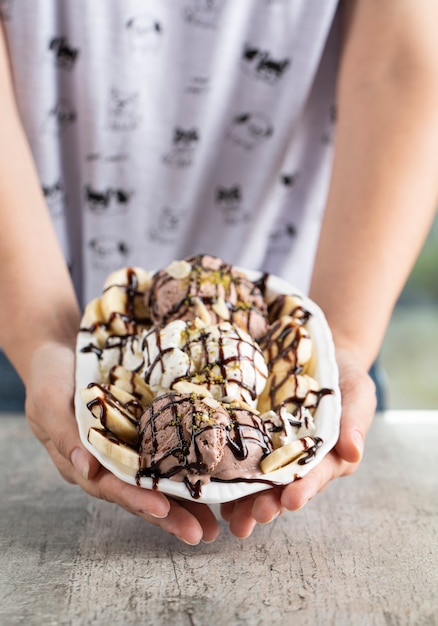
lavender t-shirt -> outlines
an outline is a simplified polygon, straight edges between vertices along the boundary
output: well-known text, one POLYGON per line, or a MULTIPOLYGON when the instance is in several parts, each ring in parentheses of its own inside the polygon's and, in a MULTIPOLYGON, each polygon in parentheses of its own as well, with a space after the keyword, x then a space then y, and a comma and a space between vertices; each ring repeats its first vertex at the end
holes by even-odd
POLYGON ((0 12, 5 29, 20 114, 29 140, 53 223, 69 264, 81 303, 100 293, 106 274, 123 265, 139 265, 150 269, 165 266, 170 260, 196 253, 216 254, 229 262, 282 275, 305 292, 308 287, 328 188, 334 128, 334 87, 338 58, 338 0, 101 0, 0 0, 0 12))

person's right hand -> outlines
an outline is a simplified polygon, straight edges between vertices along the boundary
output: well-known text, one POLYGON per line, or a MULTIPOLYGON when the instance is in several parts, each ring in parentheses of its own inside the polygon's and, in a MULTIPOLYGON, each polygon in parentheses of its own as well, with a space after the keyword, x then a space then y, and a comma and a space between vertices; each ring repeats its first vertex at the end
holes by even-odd
POLYGON ((282 487, 276 487, 233 502, 222 504, 221 509, 222 515, 229 524, 231 532, 242 539, 249 536, 257 523, 266 524, 274 520, 285 511, 297 511, 307 504, 316 494, 322 491, 336 478, 349 475, 356 471, 359 466, 362 457, 365 439, 375 414, 376 406, 375 385, 355 354, 346 349, 338 349, 337 353, 342 397, 342 413, 339 439, 336 445, 318 465, 302 478, 282 487))
POLYGON ((209 507, 201 504, 174 500, 157 491, 140 488, 123 482, 104 468, 99 463, 83 446, 80 439, 73 406, 74 384, 74 350, 71 345, 52 342, 44 344, 34 352, 26 383, 26 413, 32 431, 46 448, 54 463, 65 480, 78 485, 87 493, 98 498, 115 503, 132 513, 176 536, 183 542, 194 545, 201 541, 210 542, 217 537, 219 530, 218 522, 209 507))

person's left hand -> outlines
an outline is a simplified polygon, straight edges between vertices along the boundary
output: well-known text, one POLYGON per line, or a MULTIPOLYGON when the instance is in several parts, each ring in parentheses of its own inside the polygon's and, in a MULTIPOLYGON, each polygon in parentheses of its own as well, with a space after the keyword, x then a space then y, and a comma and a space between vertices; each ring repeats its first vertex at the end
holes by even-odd
POLYGON ((337 353, 342 401, 342 414, 339 440, 333 450, 311 471, 303 478, 285 486, 270 489, 221 506, 221 515, 229 523, 231 532, 239 538, 245 538, 249 536, 257 523, 266 524, 272 521, 285 511, 295 511, 301 508, 319 492, 323 490, 333 479, 353 473, 357 468, 362 457, 365 437, 374 416, 376 407, 375 386, 368 374, 349 351, 340 349, 337 353))

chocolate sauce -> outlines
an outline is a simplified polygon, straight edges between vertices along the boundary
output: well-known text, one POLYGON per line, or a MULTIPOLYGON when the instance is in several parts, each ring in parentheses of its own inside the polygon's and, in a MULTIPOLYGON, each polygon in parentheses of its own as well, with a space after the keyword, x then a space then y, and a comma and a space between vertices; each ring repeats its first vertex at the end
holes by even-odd
POLYGON ((100 359, 102 355, 103 349, 104 348, 99 348, 99 347, 92 343, 91 343, 81 348, 80 352, 83 353, 94 353, 100 359))
MULTIPOLYGON (((163 348, 160 328, 154 327, 144 336, 140 350, 145 356, 146 366, 144 376, 145 383, 150 384, 155 372, 164 372, 166 367, 165 357, 174 350, 180 350, 192 358, 188 360, 186 372, 174 378, 173 384, 181 381, 188 380, 204 386, 210 390, 215 387, 220 387, 219 397, 225 397, 229 395, 229 385, 237 385, 243 392, 239 395, 244 401, 257 400, 257 391, 255 383, 250 384, 245 382, 242 372, 242 364, 249 362, 252 367, 256 367, 255 361, 257 356, 264 362, 260 348, 255 342, 246 338, 245 334, 238 328, 232 329, 228 326, 220 330, 215 337, 207 328, 205 331, 187 328, 184 341, 179 348, 173 347, 163 348), (224 356, 230 341, 235 342, 235 349, 229 357, 224 356), (195 374, 191 370, 194 353, 198 368, 195 374), (217 348, 212 359, 211 350, 212 344, 217 348), (150 342, 154 347, 153 354, 150 348, 150 342), (155 356, 155 345, 157 354, 155 356)), ((258 376, 266 376, 266 372, 256 369, 258 376)))
MULTIPOLYGON (((126 295, 125 306, 125 310, 121 312, 113 312, 108 320, 104 321, 96 321, 88 327, 81 326, 80 331, 85 331, 94 334, 100 327, 107 333, 111 332, 111 327, 116 319, 122 322, 126 331, 126 335, 136 334, 139 328, 151 326, 151 321, 149 317, 139 317, 136 308, 136 301, 143 301, 144 293, 139 290, 138 279, 136 272, 134 268, 129 267, 126 269, 127 279, 127 284, 111 284, 105 291, 115 287, 123 290, 126 295)), ((95 353, 100 358, 103 350, 91 342, 89 345, 82 348, 80 352, 87 353, 95 353)))
POLYGON ((140 318, 136 310, 136 300, 143 300, 144 296, 143 292, 139 290, 139 286, 137 274, 134 268, 128 267, 126 271, 127 275, 127 283, 122 284, 110 285, 107 289, 115 287, 122 289, 126 295, 125 311, 121 313, 117 312, 112 314, 112 319, 117 318, 121 319, 126 324, 127 332, 131 333, 135 332, 135 328, 139 325, 149 326, 152 322, 148 317, 140 318))
POLYGON ((291 407, 295 410, 298 407, 304 406, 310 410, 318 409, 321 399, 326 396, 333 394, 333 390, 328 388, 322 388, 318 390, 309 390, 304 396, 297 393, 299 389, 299 374, 293 366, 288 370, 283 370, 282 375, 274 374, 269 381, 270 387, 268 391, 272 410, 279 411, 282 406, 291 407), (286 397, 282 396, 281 401, 277 401, 277 393, 282 390, 290 379, 294 379, 294 383, 291 387, 295 389, 295 393, 286 397))
POLYGON ((119 432, 118 437, 125 443, 136 445, 138 442, 137 432, 138 426, 136 416, 139 417, 144 410, 140 402, 133 400, 128 405, 121 402, 105 387, 96 383, 90 383, 87 388, 97 387, 103 394, 103 396, 97 397, 87 403, 87 407, 94 417, 98 419, 103 427, 109 432, 111 432, 111 425, 108 413, 111 408, 115 409, 123 416, 126 421, 132 425, 132 429, 126 430, 123 437, 119 432))
POLYGON ((306 325, 312 315, 303 305, 297 305, 290 308, 286 306, 289 296, 285 294, 279 294, 268 306, 268 314, 270 322, 274 322, 282 316, 287 315, 293 318, 296 323, 302 325, 306 325))
POLYGON ((261 274, 261 275, 257 280, 253 281, 254 284, 257 289, 259 289, 263 297, 265 297, 267 288, 267 284, 270 276, 270 274, 265 272, 261 274))
POLYGON ((203 457, 199 444, 207 430, 225 429, 225 445, 239 462, 248 458, 249 451, 248 446, 260 446, 260 459, 272 450, 272 445, 263 423, 257 415, 240 408, 227 407, 228 422, 221 423, 213 418, 206 422, 202 421, 198 407, 199 397, 170 393, 161 397, 149 407, 148 419, 140 433, 140 442, 147 431, 151 438, 152 455, 149 467, 140 469, 137 475, 137 482, 144 476, 152 478, 154 482, 161 478, 171 478, 181 475, 193 498, 200 498, 202 484, 209 480, 209 468, 203 457), (157 428, 175 428, 176 444, 165 453, 160 452, 157 436, 157 428), (192 425, 184 437, 183 416, 181 411, 187 411, 187 403, 191 404, 191 412, 192 425), (161 469, 164 462, 166 464, 173 456, 176 462, 165 470, 161 469), (162 416, 170 410, 172 414, 165 425, 162 424, 162 416), (195 461, 189 459, 194 455, 195 461))
POLYGON ((261 456, 265 456, 271 452, 272 448, 271 440, 264 427, 264 423, 254 414, 251 418, 252 424, 247 424, 239 419, 239 414, 243 411, 246 416, 251 415, 243 409, 230 408, 229 411, 231 422, 230 426, 227 430, 227 445, 232 450, 234 457, 240 461, 245 460, 248 456, 248 443, 255 444, 261 448, 261 456))
POLYGON ((308 333, 304 330, 302 326, 297 325, 293 322, 284 325, 280 320, 271 325, 271 326, 266 334, 260 342, 261 347, 270 370, 274 370, 276 362, 283 361, 290 364, 289 374, 297 374, 301 372, 303 368, 298 362, 298 351, 301 340, 308 337, 308 333))
POLYGON ((148 291, 147 302, 152 317, 155 322, 164 325, 175 319, 194 319, 194 299, 201 299, 214 318, 216 317, 210 307, 221 298, 226 302, 230 315, 231 323, 238 317, 240 326, 245 327, 252 335, 252 329, 256 327, 260 317, 267 325, 267 310, 262 291, 259 286, 251 281, 243 274, 237 271, 233 266, 218 259, 214 259, 217 266, 213 269, 204 265, 205 255, 199 255, 185 259, 191 266, 190 274, 185 279, 175 279, 164 270, 154 275, 151 286, 148 291), (167 290, 173 300, 181 288, 181 293, 179 297, 165 312, 159 310, 156 294, 161 291, 165 294, 167 290), (208 286, 208 293, 205 292, 205 286, 208 286))
POLYGON ((323 443, 322 439, 318 437, 313 437, 315 438, 312 438, 314 442, 314 445, 307 448, 305 456, 301 457, 297 461, 299 465, 304 465, 310 462, 315 456, 317 452, 317 451, 322 444, 323 443))

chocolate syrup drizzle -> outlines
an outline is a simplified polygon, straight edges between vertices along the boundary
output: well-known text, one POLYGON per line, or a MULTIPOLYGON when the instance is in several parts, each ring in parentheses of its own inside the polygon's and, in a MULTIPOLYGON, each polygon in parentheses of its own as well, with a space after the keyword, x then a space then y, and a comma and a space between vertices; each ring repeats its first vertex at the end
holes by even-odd
POLYGON ((202 479, 192 480, 197 476, 207 475, 208 467, 204 459, 198 442, 206 431, 214 429, 225 429, 225 445, 237 460, 242 461, 248 458, 249 452, 249 445, 257 445, 260 449, 260 459, 271 451, 272 447, 269 436, 266 432, 262 421, 255 415, 245 411, 246 417, 250 418, 250 423, 245 423, 238 418, 242 409, 226 407, 231 421, 226 425, 219 423, 213 419, 207 422, 201 420, 195 404, 200 401, 194 395, 182 395, 170 393, 158 398, 159 402, 153 403, 149 409, 149 419, 139 433, 141 441, 145 435, 146 431, 150 431, 152 450, 150 467, 139 469, 137 476, 137 483, 144 476, 152 478, 155 488, 160 478, 171 478, 179 474, 183 475, 183 481, 189 489, 192 497, 199 498, 203 482, 202 479), (161 428, 174 428, 177 436, 175 446, 163 454, 159 452, 157 438, 157 421, 161 428), (180 410, 188 401, 192 407, 192 423, 188 439, 184 437, 184 430, 181 420, 180 410), (175 457, 175 463, 166 472, 161 469, 162 464, 171 457, 175 457), (167 413, 170 408, 171 416, 164 427, 161 423, 163 414, 167 413), (189 453, 194 453, 196 461, 188 461, 189 453))
POLYGON ((160 320, 162 326, 175 319, 184 319, 192 316, 194 298, 200 298, 208 308, 222 296, 225 301, 230 313, 230 322, 237 314, 240 318, 242 314, 246 317, 245 325, 241 320, 240 324, 251 330, 253 326, 253 318, 260 316, 267 321, 267 310, 261 288, 265 281, 260 282, 257 284, 249 280, 245 275, 238 272, 229 264, 218 260, 219 265, 217 269, 211 269, 203 265, 204 255, 197 255, 186 259, 191 266, 191 271, 186 280, 186 291, 178 301, 163 315, 158 312, 155 294, 176 280, 165 271, 158 272, 153 278, 147 303, 153 319, 160 320), (216 293, 210 297, 202 294, 204 283, 208 283, 209 287, 215 287, 216 293), (240 299, 239 292, 242 288, 246 289, 245 301, 240 299))
MULTIPOLYGON (((297 461, 299 465, 304 465, 309 463, 315 456, 320 446, 322 445, 323 441, 320 437, 312 437, 314 444, 306 449, 306 455, 301 457, 297 461)), ((303 439, 304 443, 307 440, 303 439)))
MULTIPOLYGON (((142 405, 136 398, 126 403, 121 402, 103 385, 96 383, 89 383, 88 388, 96 387, 103 393, 103 397, 96 397, 87 403, 87 407, 90 411, 100 422, 105 429, 110 432, 108 421, 108 408, 113 407, 119 411, 123 416, 133 427, 133 432, 137 432, 138 428, 138 419, 145 409, 142 405)), ((129 437, 123 442, 129 444, 134 445, 138 444, 138 437, 133 435, 129 437)))
MULTIPOLYGON (((252 366, 256 367, 255 359, 258 352, 263 359, 261 350, 256 342, 250 341, 235 328, 232 336, 221 333, 215 339, 208 330, 191 333, 188 328, 185 341, 180 348, 185 354, 192 356, 196 346, 201 346, 203 355, 201 368, 195 372, 191 371, 191 365, 189 360, 185 373, 175 378, 174 383, 184 380, 191 380, 209 389, 216 385, 221 388, 221 397, 227 396, 229 386, 234 384, 242 389, 241 395, 242 399, 248 398, 254 401, 257 399, 257 391, 255 385, 250 385, 244 381, 241 368, 244 362, 249 362, 252 366), (226 342, 231 340, 236 342, 236 349, 235 354, 225 357, 226 342), (209 345, 210 340, 217 344, 217 358, 211 360, 209 345)), ((157 368, 160 373, 165 370, 165 357, 173 351, 173 347, 163 348, 161 339, 160 328, 154 327, 143 337, 141 348, 147 364, 144 377, 146 383, 150 384, 153 375, 157 368), (154 342, 157 347, 157 354, 152 358, 149 344, 150 335, 154 335, 154 342)), ((258 375, 266 377, 265 373, 256 369, 258 375)))
POLYGON ((293 394, 287 397, 283 397, 279 403, 277 400, 277 394, 292 377, 294 380, 293 388, 299 389, 299 372, 298 374, 293 367, 284 371, 282 376, 276 375, 271 378, 268 383, 270 387, 268 391, 272 410, 279 411, 281 407, 291 405, 295 407, 300 407, 304 406, 310 410, 315 410, 319 405, 322 398, 333 394, 333 390, 329 388, 322 388, 318 390, 309 390, 303 397, 297 394, 293 394))
MULTIPOLYGON (((108 320, 104 322, 95 322, 88 327, 81 327, 79 331, 85 331, 93 334, 97 329, 101 328, 110 333, 112 322, 117 319, 122 321, 126 329, 126 335, 120 336, 111 336, 108 338, 114 346, 116 340, 120 340, 120 349, 124 347, 123 340, 130 335, 136 335, 140 327, 146 327, 151 325, 151 321, 149 317, 142 318, 137 315, 136 306, 136 300, 144 298, 144 293, 138 289, 138 278, 134 268, 129 267, 126 271, 127 273, 127 284, 110 285, 106 290, 116 287, 122 289, 126 295, 125 311, 121 312, 113 312, 108 320)), ((101 348, 91 343, 81 349, 82 353, 95 353, 98 358, 101 358, 102 351, 111 346, 105 345, 101 348)))
POLYGON ((303 305, 297 305, 290 309, 286 306, 288 295, 286 294, 279 294, 268 306, 268 314, 270 322, 274 322, 284 315, 287 315, 293 318, 296 324, 306 325, 312 315, 303 305))
POLYGON ((144 411, 144 407, 139 400, 135 398, 125 403, 122 402, 104 385, 96 383, 90 383, 87 388, 97 387, 103 393, 103 397, 97 397, 87 403, 87 408, 95 415, 96 411, 95 410, 97 406, 99 410, 99 419, 103 426, 106 426, 107 406, 112 405, 122 411, 129 421, 136 425, 138 423, 138 419, 144 411))
POLYGON ((278 361, 290 362, 290 367, 289 372, 296 374, 301 372, 304 368, 298 362, 298 353, 300 342, 304 337, 307 337, 307 333, 302 326, 294 323, 290 323, 284 326, 280 333, 277 333, 281 322, 277 322, 271 325, 271 326, 266 334, 260 342, 260 346, 264 353, 267 362, 270 369, 274 369, 275 365, 278 361))

